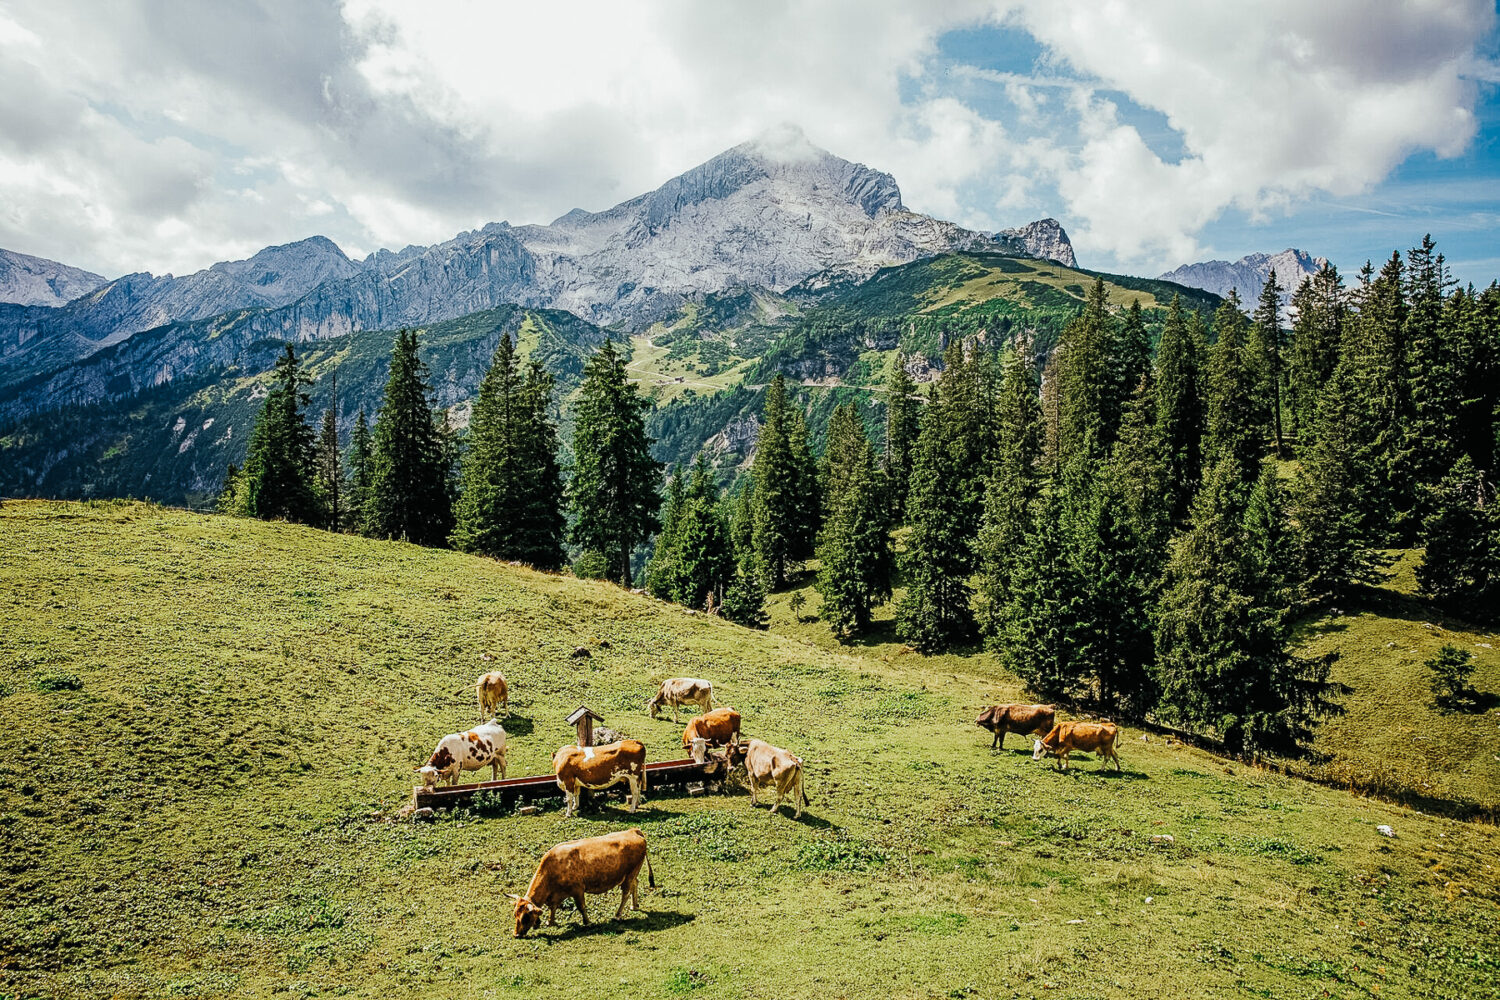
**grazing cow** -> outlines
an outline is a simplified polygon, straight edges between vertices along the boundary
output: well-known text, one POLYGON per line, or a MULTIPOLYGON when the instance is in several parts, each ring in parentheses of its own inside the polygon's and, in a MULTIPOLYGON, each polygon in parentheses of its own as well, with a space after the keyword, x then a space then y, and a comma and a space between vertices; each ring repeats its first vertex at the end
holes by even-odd
POLYGON ((643 863, 647 869, 649 886, 655 888, 645 837, 639 828, 558 844, 548 851, 541 860, 524 896, 509 895, 515 902, 515 937, 521 938, 540 925, 542 909, 549 910, 549 926, 556 926, 557 907, 569 897, 575 901, 584 925, 589 925, 585 904, 585 894, 602 894, 619 887, 622 893, 615 920, 623 915, 627 898, 632 902, 632 909, 639 910, 638 875, 643 863))
POLYGON ((482 721, 495 714, 500 707, 508 708, 508 686, 504 675, 496 670, 481 675, 476 682, 476 694, 482 721))
POLYGON ((706 680, 694 678, 671 678, 663 681, 657 693, 648 704, 650 718, 657 718, 659 709, 665 705, 672 710, 674 724, 679 721, 678 709, 680 705, 696 704, 703 714, 712 711, 712 683, 706 680))
POLYGON ((794 819, 799 819, 803 805, 811 805, 803 789, 802 760, 783 749, 771 745, 759 739, 751 739, 744 758, 753 807, 758 804, 757 791, 759 787, 773 783, 777 794, 775 803, 770 809, 768 815, 776 815, 784 797, 790 792, 794 801, 794 819))
POLYGON ((413 769, 421 775, 424 788, 432 789, 439 779, 446 779, 450 786, 457 784, 460 772, 480 769, 487 765, 492 767, 492 775, 495 780, 506 775, 506 732, 499 723, 486 723, 466 732, 451 734, 441 739, 425 766, 413 769))
POLYGON ((1095 752, 1100 755, 1101 767, 1107 766, 1107 760, 1113 760, 1117 771, 1122 769, 1115 748, 1118 729, 1113 723, 1063 722, 1057 724, 1044 736, 1034 742, 1033 760, 1041 760, 1048 752, 1057 754, 1060 761, 1060 770, 1067 770, 1069 753, 1074 750, 1095 752))
POLYGON ((690 720, 685 729, 682 740, 684 746, 690 750, 695 738, 704 738, 709 746, 736 745, 739 741, 741 715, 730 707, 722 707, 708 712, 690 720))
POLYGON ((1004 749, 1004 739, 1007 733, 1034 733, 1039 736, 1044 735, 1054 726, 1055 710, 1052 705, 1028 704, 1005 704, 989 707, 983 711, 976 720, 976 725, 993 732, 992 749, 1004 749))
POLYGON ((572 745, 562 747, 554 754, 553 762, 557 785, 565 792, 565 817, 574 815, 578 809, 581 789, 602 790, 623 782, 628 784, 630 791, 628 808, 633 813, 639 804, 641 792, 647 788, 645 746, 638 740, 627 739, 603 746, 582 748, 572 745))

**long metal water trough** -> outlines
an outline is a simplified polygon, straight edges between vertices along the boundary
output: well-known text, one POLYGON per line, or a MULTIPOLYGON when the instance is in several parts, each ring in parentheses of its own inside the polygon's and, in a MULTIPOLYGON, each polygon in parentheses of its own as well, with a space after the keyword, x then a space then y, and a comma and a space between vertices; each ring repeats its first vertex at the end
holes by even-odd
MULTIPOLYGON (((498 798, 504 807, 540 799, 561 798, 562 793, 553 774, 447 786, 439 786, 429 790, 417 785, 413 790, 413 803, 416 808, 446 809, 469 804, 477 794, 484 792, 498 798)), ((701 764, 690 758, 646 764, 646 794, 659 787, 683 785, 708 779, 722 779, 728 772, 726 757, 711 755, 701 764)), ((628 785, 622 783, 607 791, 628 792, 628 785)))

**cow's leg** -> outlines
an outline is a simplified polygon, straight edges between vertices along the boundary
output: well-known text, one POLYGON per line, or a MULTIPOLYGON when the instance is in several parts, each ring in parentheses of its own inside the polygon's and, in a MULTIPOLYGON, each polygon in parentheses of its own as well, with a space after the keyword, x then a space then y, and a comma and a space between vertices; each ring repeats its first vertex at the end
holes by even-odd
POLYGON ((555 905, 550 907, 550 911, 549 926, 557 927, 556 917, 557 909, 555 905))
POLYGON ((1006 734, 1006 729, 1000 728, 995 731, 995 735, 992 741, 992 749, 1004 750, 1004 738, 1006 734))
POLYGON ((634 877, 630 876, 625 879, 621 884, 621 896, 619 905, 613 919, 618 920, 622 918, 631 890, 634 877))
POLYGON ((802 786, 802 775, 799 767, 794 786, 794 798, 795 808, 794 819, 800 820, 804 797, 802 786))
POLYGON ((585 904, 585 893, 581 891, 573 897, 583 922, 584 926, 589 926, 589 921, 585 904))
POLYGON ((749 786, 752 806, 758 806, 757 789, 756 780, 754 775, 749 773, 747 768, 747 782, 749 786))
POLYGON ((630 791, 628 806, 628 810, 633 813, 637 810, 640 797, 640 781, 639 777, 632 773, 627 777, 627 781, 630 791))

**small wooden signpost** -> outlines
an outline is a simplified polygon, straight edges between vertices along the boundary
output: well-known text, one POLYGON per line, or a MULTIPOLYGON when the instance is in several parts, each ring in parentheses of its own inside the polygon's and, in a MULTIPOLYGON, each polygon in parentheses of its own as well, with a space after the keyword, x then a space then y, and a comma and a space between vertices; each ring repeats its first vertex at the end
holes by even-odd
POLYGON ((593 722, 603 723, 604 719, 585 706, 581 705, 566 718, 567 723, 575 725, 577 733, 577 745, 581 748, 593 746, 593 722))

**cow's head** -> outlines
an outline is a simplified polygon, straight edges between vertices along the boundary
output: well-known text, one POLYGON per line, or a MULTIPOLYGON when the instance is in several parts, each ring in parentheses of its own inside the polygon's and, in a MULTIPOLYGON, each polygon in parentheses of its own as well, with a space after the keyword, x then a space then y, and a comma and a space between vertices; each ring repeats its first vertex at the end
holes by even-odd
POLYGON ((515 901, 515 925, 514 934, 515 938, 521 938, 540 925, 542 917, 542 909, 534 904, 530 899, 510 893, 510 897, 515 901))
POLYGON ((424 788, 430 790, 434 788, 440 776, 439 770, 431 765, 427 765, 413 770, 421 776, 422 784, 424 788))
POLYGON ((976 720, 976 725, 988 729, 992 729, 996 724, 996 718, 998 712, 996 707, 990 707, 983 710, 976 720))
POLYGON ((651 718, 657 718, 659 709, 664 703, 664 693, 658 690, 658 693, 648 701, 647 706, 651 718))
POLYGON ((1049 749, 1045 742, 1045 738, 1039 738, 1034 741, 1033 760, 1036 761, 1042 760, 1046 755, 1049 749))

